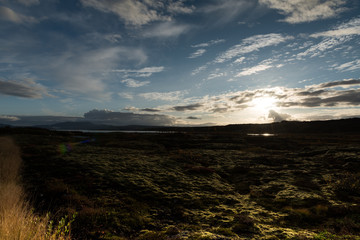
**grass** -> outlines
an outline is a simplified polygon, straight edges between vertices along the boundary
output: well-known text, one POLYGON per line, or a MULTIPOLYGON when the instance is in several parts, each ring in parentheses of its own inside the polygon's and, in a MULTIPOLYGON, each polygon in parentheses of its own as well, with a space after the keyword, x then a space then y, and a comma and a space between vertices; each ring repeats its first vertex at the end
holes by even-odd
POLYGON ((0 137, 0 239, 5 240, 23 240, 28 239, 51 240, 66 240, 70 239, 70 224, 72 220, 69 221, 67 218, 63 218, 59 223, 54 225, 52 221, 50 221, 48 216, 41 217, 33 213, 29 204, 25 199, 25 195, 21 186, 19 174, 21 169, 21 165, 20 150, 9 137, 0 137))
POLYGON ((22 176, 26 192, 34 194, 34 207, 37 212, 53 211, 63 216, 78 212, 77 220, 72 223, 72 238, 77 239, 357 239, 360 234, 360 210, 358 188, 360 146, 359 135, 280 135, 273 137, 253 137, 237 134, 212 134, 208 133, 194 134, 183 133, 167 134, 147 134, 125 133, 97 134, 40 130, 17 131, 13 128, 11 135, 22 149, 23 167, 22 176), (72 145, 71 151, 58 150, 63 145, 72 145))

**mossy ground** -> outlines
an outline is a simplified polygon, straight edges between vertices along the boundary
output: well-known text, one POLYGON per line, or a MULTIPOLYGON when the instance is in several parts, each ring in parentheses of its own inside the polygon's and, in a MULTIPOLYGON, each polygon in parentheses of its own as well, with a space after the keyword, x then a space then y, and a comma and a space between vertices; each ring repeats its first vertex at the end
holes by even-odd
POLYGON ((34 130, 30 131, 14 131, 10 133, 16 139, 22 150, 22 157, 24 162, 23 177, 28 193, 36 204, 36 211, 58 210, 60 215, 77 210, 79 214, 73 225, 73 237, 81 239, 289 239, 359 239, 360 229, 360 137, 351 135, 282 135, 266 137, 231 134, 191 134, 187 133, 155 134, 125 133, 92 134, 70 132, 66 133, 34 130))

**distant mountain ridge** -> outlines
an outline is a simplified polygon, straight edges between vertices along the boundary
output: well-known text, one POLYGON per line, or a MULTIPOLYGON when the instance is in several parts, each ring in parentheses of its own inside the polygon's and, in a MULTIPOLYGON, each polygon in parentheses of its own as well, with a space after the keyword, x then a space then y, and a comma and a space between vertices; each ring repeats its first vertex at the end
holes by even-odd
POLYGON ((349 119, 332 120, 318 121, 285 121, 272 123, 262 124, 234 124, 223 126, 201 127, 185 127, 179 128, 175 127, 163 128, 163 131, 173 131, 196 132, 223 132, 242 133, 246 134, 251 133, 257 134, 268 133, 272 134, 289 133, 339 133, 343 132, 350 133, 360 133, 360 118, 351 118, 349 119))
MULTIPOLYGON (((104 124, 99 124, 91 122, 63 122, 54 124, 31 126, 34 127, 52 130, 98 130, 121 131, 164 131, 187 132, 219 132, 248 134, 251 133, 257 134, 268 133, 272 134, 291 133, 360 133, 360 118, 351 118, 349 119, 317 121, 285 121, 273 123, 259 124, 234 124, 223 126, 193 127, 182 127, 150 126, 135 125, 121 126, 108 125, 104 124)), ((2 128, 9 125, 3 125, 2 128)))
MULTIPOLYGON (((53 130, 115 130, 113 131, 120 130, 138 130, 136 131, 146 130, 154 127, 154 126, 131 125, 125 126, 118 126, 102 124, 97 124, 92 122, 82 121, 80 122, 64 122, 48 125, 38 125, 34 127, 36 127, 48 129, 53 130)), ((155 127, 157 128, 163 128, 161 127, 155 127)))

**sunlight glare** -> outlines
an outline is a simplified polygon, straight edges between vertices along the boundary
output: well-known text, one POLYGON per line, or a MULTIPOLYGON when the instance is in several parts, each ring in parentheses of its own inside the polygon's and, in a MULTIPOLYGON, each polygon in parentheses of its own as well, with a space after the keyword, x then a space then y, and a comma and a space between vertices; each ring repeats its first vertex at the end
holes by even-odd
POLYGON ((276 109, 276 99, 273 97, 259 97, 252 100, 252 106, 253 108, 257 113, 266 114, 271 110, 276 109))

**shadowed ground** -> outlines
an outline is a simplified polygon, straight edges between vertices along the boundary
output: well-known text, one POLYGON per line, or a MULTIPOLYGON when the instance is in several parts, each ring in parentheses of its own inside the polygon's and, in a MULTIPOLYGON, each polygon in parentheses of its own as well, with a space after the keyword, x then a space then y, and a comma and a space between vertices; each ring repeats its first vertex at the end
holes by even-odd
POLYGON ((299 134, 264 137, 233 134, 184 133, 162 134, 117 133, 103 134, 66 133, 38 130, 16 131, 11 132, 21 147, 24 164, 23 178, 30 196, 36 200, 38 212, 59 208, 61 213, 77 211, 79 215, 73 225, 74 238, 85 239, 236 239, 359 239, 360 227, 360 137, 355 135, 303 135, 299 134))

